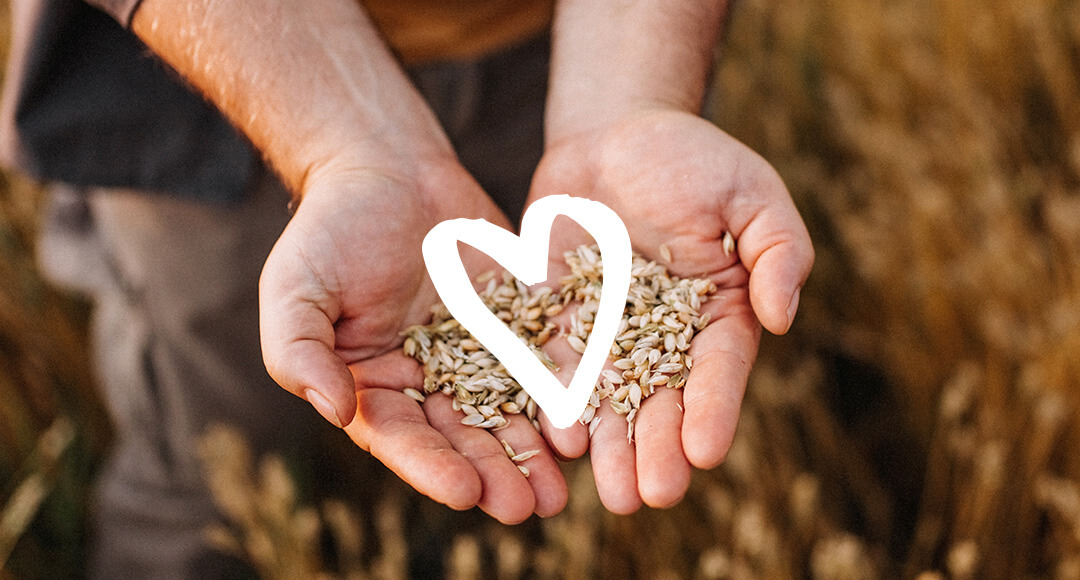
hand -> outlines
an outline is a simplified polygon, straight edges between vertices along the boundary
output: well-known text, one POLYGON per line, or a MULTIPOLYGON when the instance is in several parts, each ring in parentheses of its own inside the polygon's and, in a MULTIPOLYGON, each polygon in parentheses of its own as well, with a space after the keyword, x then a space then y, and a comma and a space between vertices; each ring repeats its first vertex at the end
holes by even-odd
POLYGON ((421 252, 422 237, 440 220, 459 217, 482 218, 507 228, 506 219, 456 161, 448 160, 405 172, 363 170, 323 172, 308 178, 303 201, 267 259, 260 284, 260 311, 264 358, 271 376, 286 389, 306 399, 329 421, 344 428, 350 437, 422 493, 453 508, 480 507, 502 522, 519 522, 533 513, 552 516, 565 506, 567 492, 560 471, 541 436, 520 420, 498 434, 518 449, 540 448, 544 452, 528 461, 531 475, 527 480, 506 456, 499 441, 483 430, 463 427, 445 396, 430 397, 422 406, 399 391, 408 386, 420 388, 423 378, 418 364, 400 353, 403 329, 427 321, 437 296, 426 274, 421 252))
MULTIPOLYGON (((644 402, 638 414, 634 442, 628 442, 625 421, 602 402, 600 412, 604 417, 590 441, 584 425, 556 431, 545 421, 545 436, 561 455, 575 458, 590 449, 598 491, 605 506, 615 513, 633 513, 643 502, 654 507, 667 507, 679 501, 689 486, 691 466, 708 470, 721 462, 730 446, 749 372, 757 351, 761 325, 778 335, 787 331, 797 310, 799 291, 813 263, 813 250, 806 230, 779 176, 761 157, 702 118, 683 112, 650 110, 551 142, 534 179, 530 201, 552 194, 567 194, 599 200, 617 212, 626 224, 636 250, 664 264, 657 249, 664 243, 674 257, 668 271, 680 277, 710 278, 719 289, 703 307, 713 321, 694 338, 690 351, 695 363, 683 391, 661 388, 644 402), (721 242, 725 231, 737 238, 737 252, 727 256, 721 242)), ((560 251, 591 241, 583 232, 555 240, 549 279, 557 279, 559 265, 565 270, 560 251)))

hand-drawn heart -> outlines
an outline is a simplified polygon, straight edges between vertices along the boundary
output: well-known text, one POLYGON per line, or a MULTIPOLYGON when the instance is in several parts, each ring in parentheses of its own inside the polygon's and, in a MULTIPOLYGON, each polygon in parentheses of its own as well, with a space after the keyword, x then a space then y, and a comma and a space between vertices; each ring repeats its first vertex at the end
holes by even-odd
POLYGON ((570 427, 583 413, 616 335, 623 312, 631 278, 632 249, 626 227, 614 211, 599 202, 562 195, 544 197, 530 205, 523 217, 520 237, 485 220, 457 219, 440 222, 425 236, 422 251, 429 274, 449 313, 498 359, 545 413, 556 428, 570 427), (564 215, 574 220, 593 236, 600 249, 604 276, 600 301, 586 348, 568 387, 564 387, 517 336, 485 306, 475 291, 462 263, 457 242, 464 242, 489 255, 525 284, 532 285, 546 280, 551 227, 556 215, 564 215))

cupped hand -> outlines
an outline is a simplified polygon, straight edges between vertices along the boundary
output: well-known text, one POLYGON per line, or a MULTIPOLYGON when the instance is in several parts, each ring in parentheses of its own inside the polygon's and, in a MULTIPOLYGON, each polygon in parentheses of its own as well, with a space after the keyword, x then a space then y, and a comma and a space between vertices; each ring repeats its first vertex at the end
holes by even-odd
POLYGON ((326 419, 345 430, 357 445, 371 453, 419 491, 457 510, 477 505, 502 522, 518 522, 535 513, 549 516, 561 510, 566 501, 566 485, 553 457, 542 438, 529 426, 515 423, 499 434, 518 449, 537 448, 543 452, 529 460, 531 475, 527 480, 506 456, 499 441, 486 431, 461 426, 446 396, 430 397, 422 406, 401 392, 404 387, 420 388, 423 378, 418 364, 400 353, 403 329, 426 322, 438 297, 426 273, 421 250, 424 235, 440 220, 455 218, 480 218, 507 228, 507 220, 456 161, 451 160, 408 172, 365 169, 325 171, 308 177, 302 203, 269 255, 260 280, 260 320, 264 360, 272 377, 283 387, 311 403, 326 419))
MULTIPOLYGON (((558 431, 545 422, 545 435, 559 455, 576 458, 589 450, 601 501, 614 513, 631 513, 643 503, 660 508, 679 502, 689 486, 691 467, 709 469, 722 462, 733 439, 742 397, 758 347, 761 326, 778 335, 787 331, 797 310, 799 292, 813 264, 813 250, 807 231, 780 177, 764 159, 701 117, 681 112, 652 110, 551 142, 534 177, 530 201, 558 193, 595 199, 611 207, 625 222, 636 251, 665 265, 674 276, 712 279, 718 289, 702 309, 713 321, 694 338, 689 352, 695 361, 684 390, 660 389, 641 404, 633 440, 628 442, 626 422, 603 401, 599 412, 603 418, 591 438, 582 424, 558 431), (737 240, 736 251, 727 253, 722 242, 727 231, 737 240), (664 260, 659 249, 662 244, 670 251, 671 262, 664 260)), ((553 240, 553 249, 564 250, 592 241, 581 231, 553 240)), ((556 279, 560 267, 565 270, 560 251, 552 251, 549 279, 556 279)), ((562 363, 568 355, 564 352, 551 355, 562 363)))

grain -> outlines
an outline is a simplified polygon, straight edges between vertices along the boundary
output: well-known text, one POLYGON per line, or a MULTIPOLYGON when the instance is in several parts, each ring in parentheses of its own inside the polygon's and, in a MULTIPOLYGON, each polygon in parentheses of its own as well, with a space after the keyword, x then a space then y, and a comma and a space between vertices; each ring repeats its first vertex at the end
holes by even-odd
POLYGON ((735 240, 730 231, 726 231, 723 236, 722 241, 722 245, 725 256, 730 256, 736 250, 735 240))
POLYGON ((665 262, 669 264, 673 261, 671 252, 669 248, 666 244, 662 244, 658 247, 658 251, 661 257, 665 262))
POLYGON ((516 463, 525 461, 539 454, 541 450, 535 449, 521 453, 511 456, 511 460, 516 463))
MULTIPOLYGON (((627 437, 632 441, 637 410, 658 387, 682 389, 689 373, 691 358, 685 354, 695 333, 708 325, 708 317, 700 315, 700 307, 716 288, 710 280, 671 277, 665 267, 636 254, 631 265, 632 278, 618 334, 609 351, 611 367, 603 370, 580 420, 593 434, 599 422, 598 410, 605 398, 612 409, 627 420, 627 437)), ((425 375, 423 390, 407 389, 404 393, 421 402, 428 393, 441 392, 453 398, 453 407, 464 414, 461 424, 490 429, 504 428, 508 423, 505 416, 522 413, 536 426, 536 405, 500 362, 461 326, 441 304, 433 308, 431 324, 407 328, 402 351, 421 362, 425 375)), ((531 348, 549 369, 558 369, 541 347, 554 337, 561 337, 577 354, 585 351, 598 307, 603 277, 598 247, 582 246, 563 255, 571 273, 560 280, 558 292, 547 286, 532 290, 508 274, 486 277, 486 287, 478 294, 486 306, 531 348), (572 305, 577 307, 564 328, 551 320, 572 305)), ((663 246, 658 250, 665 261, 671 262, 670 250, 663 246)))

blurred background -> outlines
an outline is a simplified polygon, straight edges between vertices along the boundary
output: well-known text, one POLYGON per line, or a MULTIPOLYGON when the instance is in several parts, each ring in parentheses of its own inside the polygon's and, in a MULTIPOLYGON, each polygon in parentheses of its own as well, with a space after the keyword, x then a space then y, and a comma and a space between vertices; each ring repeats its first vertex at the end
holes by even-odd
MULTIPOLYGON (((783 175, 810 229, 819 256, 791 333, 765 339, 749 388, 736 441, 726 462, 714 471, 697 473, 687 498, 677 507, 616 518, 599 506, 586 460, 566 465, 572 502, 561 516, 506 528, 475 512, 454 513, 421 498, 374 463, 355 467, 364 484, 326 498, 285 457, 252 458, 238 435, 225 428, 207 435, 203 456, 228 520, 209 532, 221 548, 253 563, 265 578, 698 578, 702 579, 1013 578, 1080 579, 1080 303, 1080 0, 739 0, 721 47, 707 115, 760 153, 783 175)), ((76 577, 81 560, 88 482, 108 445, 109 429, 90 381, 84 337, 87 306, 46 286, 35 271, 33 252, 40 198, 33 184, 6 175, 0 178, 0 579, 76 577)), ((7 39, 6 1, 0 34, 7 39)))

